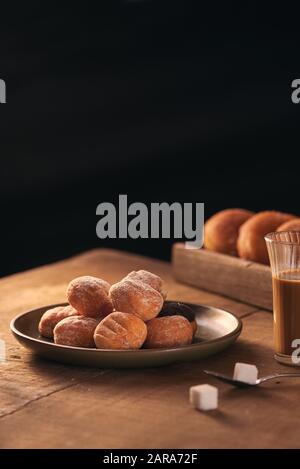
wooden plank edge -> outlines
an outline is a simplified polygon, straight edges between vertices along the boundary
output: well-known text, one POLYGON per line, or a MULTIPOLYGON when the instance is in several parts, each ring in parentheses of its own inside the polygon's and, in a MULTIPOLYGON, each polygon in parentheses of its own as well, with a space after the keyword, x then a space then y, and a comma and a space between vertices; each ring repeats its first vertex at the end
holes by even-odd
POLYGON ((230 256, 202 249, 196 249, 186 248, 184 244, 180 243, 175 243, 172 249, 172 259, 173 275, 177 281, 215 293, 252 305, 265 309, 272 310, 272 289, 271 272, 270 267, 230 256))

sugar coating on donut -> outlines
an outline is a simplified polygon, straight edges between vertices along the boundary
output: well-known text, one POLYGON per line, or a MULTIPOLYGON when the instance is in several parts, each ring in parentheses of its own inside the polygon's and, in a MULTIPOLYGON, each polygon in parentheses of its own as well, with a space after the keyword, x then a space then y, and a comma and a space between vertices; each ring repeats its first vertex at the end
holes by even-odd
POLYGON ((182 346, 190 344, 193 339, 193 329, 191 324, 185 317, 176 315, 178 316, 169 316, 154 318, 147 323, 147 337, 143 347, 147 348, 165 348, 182 346))
POLYGON ((90 276, 82 276, 77 278, 76 278, 69 283, 67 290, 67 296, 68 300, 73 307, 83 315, 95 318, 109 314, 113 311, 113 306, 108 294, 110 287, 109 283, 101 279, 90 276))
POLYGON ((148 284, 135 280, 125 278, 125 279, 120 282, 113 285, 110 290, 110 294, 115 310, 135 314, 143 320, 147 321, 157 316, 161 310, 163 305, 163 299, 162 295, 148 284))
POLYGON ((161 278, 157 275, 145 270, 141 270, 137 271, 133 271, 128 274, 125 278, 125 279, 129 279, 141 281, 143 283, 147 284, 159 292, 165 297, 166 295, 164 291, 163 293, 163 283, 161 278))
POLYGON ((57 344, 78 347, 91 348, 95 348, 94 337, 94 332, 96 328, 99 323, 99 321, 93 318, 87 317, 81 315, 77 316, 68 317, 62 320, 55 326, 54 331, 54 342, 57 344))
POLYGON ((80 313, 71 306, 69 305, 67 306, 60 306, 47 310, 42 316, 40 320, 38 328, 41 335, 48 338, 53 338, 53 331, 56 325, 62 320, 66 318, 72 316, 76 316, 80 313))
POLYGON ((169 316, 173 316, 177 315, 185 317, 190 323, 192 327, 194 335, 196 333, 198 328, 197 323, 195 319, 195 315, 191 307, 190 307, 186 304, 178 302, 165 302, 161 311, 159 314, 159 317, 169 316))
POLYGON ((143 344, 147 335, 147 328, 145 323, 137 316, 133 314, 120 312, 117 311, 112 313, 104 318, 97 327, 94 334, 94 340, 97 348, 106 349, 139 349, 143 344))

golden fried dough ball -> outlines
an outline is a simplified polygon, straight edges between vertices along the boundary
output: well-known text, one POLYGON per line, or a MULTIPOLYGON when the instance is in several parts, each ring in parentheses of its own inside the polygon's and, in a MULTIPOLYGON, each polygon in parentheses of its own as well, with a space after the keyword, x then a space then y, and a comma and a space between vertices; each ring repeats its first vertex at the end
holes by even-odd
POLYGON ((38 328, 41 335, 45 337, 53 339, 53 331, 56 325, 62 320, 67 317, 71 316, 75 316, 79 315, 78 311, 73 308, 73 307, 69 305, 67 306, 60 306, 52 308, 46 311, 42 316, 40 320, 38 328))
POLYGON ((276 231, 279 226, 296 217, 293 215, 276 211, 262 211, 253 216, 241 226, 239 233, 237 245, 239 256, 244 259, 265 264, 269 264, 269 259, 266 245, 264 237, 266 235, 270 232, 276 231))
POLYGON ((91 348, 95 347, 94 338, 94 332, 96 328, 99 323, 96 319, 80 315, 80 316, 67 317, 61 321, 55 326, 54 331, 54 342, 57 344, 78 347, 91 348))
POLYGON ((104 318, 97 327, 94 333, 94 340, 97 348, 106 349, 139 349, 143 344, 147 335, 147 328, 145 323, 140 318, 133 314, 120 312, 113 312, 104 318))
POLYGON ((300 218, 295 218, 293 219, 288 221, 282 224, 278 227, 276 231, 300 231, 300 218))
POLYGON ((67 297, 70 304, 83 315, 96 318, 110 314, 113 310, 113 306, 108 294, 110 287, 109 283, 101 279, 90 276, 83 276, 76 278, 69 283, 67 290, 67 297))
POLYGON ((127 279, 137 280, 150 286, 162 294, 163 297, 166 298, 166 293, 163 289, 163 284, 162 279, 158 276, 157 275, 145 270, 141 270, 137 271, 132 271, 124 278, 127 279))
POLYGON ((197 331, 197 324, 195 319, 195 315, 191 307, 190 307, 186 304, 178 302, 165 302, 161 311, 159 314, 159 317, 170 316, 178 315, 184 317, 189 321, 192 326, 193 331, 194 335, 197 331))
POLYGON ((185 317, 176 315, 177 316, 169 316, 154 318, 147 323, 147 337, 143 347, 148 348, 166 348, 177 347, 187 345, 192 343, 193 335, 193 329, 191 324, 185 317))
POLYGON ((204 228, 204 245, 206 249, 234 256, 238 256, 237 249, 237 241, 239 230, 242 224, 246 222, 254 213, 250 211, 236 208, 237 209, 225 209, 215 214, 206 221, 204 228))
POLYGON ((115 310, 135 314, 143 320, 147 321, 157 316, 159 313, 163 305, 163 298, 161 294, 150 286, 139 281, 129 279, 125 279, 120 282, 113 285, 110 290, 110 294, 115 310))

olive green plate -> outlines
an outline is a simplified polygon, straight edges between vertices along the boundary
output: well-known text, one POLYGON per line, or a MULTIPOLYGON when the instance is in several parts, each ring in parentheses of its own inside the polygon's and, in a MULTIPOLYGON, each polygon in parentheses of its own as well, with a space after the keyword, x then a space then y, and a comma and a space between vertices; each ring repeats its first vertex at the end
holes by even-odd
POLYGON ((209 306, 186 303, 194 312, 198 328, 194 341, 191 345, 174 348, 154 349, 124 350, 91 349, 58 345, 40 336, 38 330, 38 324, 43 312, 55 306, 66 305, 64 304, 49 305, 21 314, 11 321, 11 330, 15 337, 22 345, 41 356, 58 362, 76 365, 84 365, 103 368, 130 368, 151 367, 197 360, 222 351, 235 341, 243 329, 241 321, 228 311, 209 306))

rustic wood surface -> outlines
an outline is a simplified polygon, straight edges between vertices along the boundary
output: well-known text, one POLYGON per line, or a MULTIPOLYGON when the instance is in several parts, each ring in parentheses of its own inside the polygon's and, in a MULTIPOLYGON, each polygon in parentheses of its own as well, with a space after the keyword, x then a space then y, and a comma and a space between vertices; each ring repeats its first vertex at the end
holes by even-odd
POLYGON ((194 410, 188 402, 188 389, 192 385, 208 382, 212 384, 217 383, 202 373, 204 368, 231 372, 236 361, 256 363, 262 375, 274 371, 290 371, 273 360, 272 343, 272 313, 178 283, 173 279, 171 267, 168 263, 110 250, 94 250, 70 259, 5 278, 0 280, 0 338, 7 342, 7 362, 0 364, 0 448, 228 448, 258 448, 300 447, 298 423, 300 419, 299 392, 300 383, 299 379, 267 383, 263 387, 251 389, 233 389, 229 385, 218 383, 220 401, 218 410, 204 413, 194 410), (166 282, 170 299, 210 304, 226 308, 243 318, 243 332, 237 343, 221 354, 195 363, 189 363, 154 369, 136 370, 102 370, 67 366, 45 361, 32 355, 18 344, 9 332, 9 322, 16 314, 41 305, 64 301, 64 293, 69 280, 78 275, 87 274, 101 276, 112 282, 119 280, 129 271, 141 268, 148 269, 162 276, 166 282))
POLYGON ((230 297, 239 301, 255 305, 261 308, 272 310, 272 284, 270 267, 235 257, 214 252, 204 249, 187 249, 183 243, 177 243, 173 245, 172 260, 175 279, 184 283, 211 291, 215 293, 230 297))

